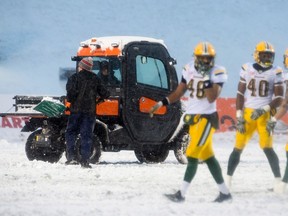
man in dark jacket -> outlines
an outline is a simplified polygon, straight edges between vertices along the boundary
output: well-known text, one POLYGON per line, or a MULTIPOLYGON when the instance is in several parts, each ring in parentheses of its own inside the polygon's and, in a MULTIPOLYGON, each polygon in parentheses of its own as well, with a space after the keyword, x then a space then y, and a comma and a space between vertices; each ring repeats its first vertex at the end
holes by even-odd
POLYGON ((89 164, 89 158, 91 153, 93 133, 94 128, 96 120, 95 113, 96 115, 96 97, 99 96, 103 99, 108 98, 110 94, 107 90, 103 85, 97 75, 92 72, 93 63, 93 59, 90 57, 86 57, 81 60, 78 65, 78 73, 73 74, 68 80, 66 87, 67 93, 67 101, 71 103, 70 110, 71 114, 69 117, 65 135, 66 141, 67 160, 66 165, 77 164, 76 155, 75 142, 79 133, 81 137, 81 150, 80 152, 81 156, 80 163, 83 168, 92 168, 89 164))
POLYGON ((102 61, 100 64, 100 70, 98 74, 101 80, 104 85, 119 85, 120 83, 120 82, 114 74, 114 72, 112 69, 110 73, 109 63, 106 61, 102 61))

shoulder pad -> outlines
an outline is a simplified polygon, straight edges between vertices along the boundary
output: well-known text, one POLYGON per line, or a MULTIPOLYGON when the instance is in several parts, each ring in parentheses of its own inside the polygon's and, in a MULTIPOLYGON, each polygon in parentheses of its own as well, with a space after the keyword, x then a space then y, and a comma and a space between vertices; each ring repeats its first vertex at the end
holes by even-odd
POLYGON ((218 75, 227 73, 226 72, 226 70, 224 69, 217 69, 213 72, 216 76, 218 75))
POLYGON ((276 67, 275 70, 276 75, 283 73, 283 71, 281 67, 276 67))
POLYGON ((212 73, 217 76, 217 75, 224 74, 226 73, 226 69, 223 67, 219 66, 215 66, 212 73))
POLYGON ((183 70, 188 71, 190 67, 189 64, 186 64, 183 68, 183 70))
POLYGON ((246 63, 241 66, 242 70, 246 71, 247 70, 249 66, 248 63, 246 63))

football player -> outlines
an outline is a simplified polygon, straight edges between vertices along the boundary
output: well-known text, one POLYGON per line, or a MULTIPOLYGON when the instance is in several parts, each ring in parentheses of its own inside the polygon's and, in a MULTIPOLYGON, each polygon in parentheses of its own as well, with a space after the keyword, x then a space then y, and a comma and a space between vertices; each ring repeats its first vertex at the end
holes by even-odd
POLYGON ((163 105, 168 105, 177 101, 188 91, 189 97, 187 104, 186 114, 184 117, 185 124, 189 124, 189 133, 191 138, 186 154, 188 161, 181 188, 174 194, 165 194, 169 199, 175 202, 181 202, 185 200, 186 193, 196 173, 199 159, 207 164, 209 170, 217 184, 220 192, 214 202, 222 202, 226 200, 230 200, 232 197, 228 188, 225 184, 220 166, 214 154, 212 142, 212 137, 215 131, 218 127, 218 116, 216 108, 216 100, 220 95, 223 85, 227 79, 226 69, 221 66, 215 65, 215 59, 216 53, 212 44, 208 42, 201 42, 194 48, 194 61, 189 62, 184 68, 182 72, 182 79, 175 91, 151 108, 150 113, 151 115, 163 105))
MULTIPOLYGON (((284 67, 285 69, 284 78, 286 85, 286 91, 285 98, 282 103, 276 114, 268 121, 266 127, 268 132, 271 133, 272 133, 275 127, 277 120, 281 119, 286 113, 287 112, 288 104, 288 49, 286 49, 284 56, 284 67)), ((286 148, 285 146, 286 152, 286 167, 285 172, 283 178, 281 182, 275 185, 274 190, 274 192, 279 193, 284 193, 288 183, 288 143, 286 143, 286 148)))
POLYGON ((281 103, 283 99, 283 72, 281 67, 273 66, 275 53, 274 48, 269 42, 261 41, 256 46, 254 53, 254 57, 255 63, 247 63, 243 65, 240 71, 240 80, 238 84, 238 88, 236 102, 236 111, 237 125, 236 140, 234 148, 229 157, 227 175, 227 185, 231 187, 232 176, 240 161, 240 157, 243 150, 255 131, 257 131, 259 135, 259 145, 264 152, 267 158, 275 178, 275 182, 280 181, 281 177, 278 157, 273 148, 272 138, 266 129, 266 123, 270 118, 270 113, 276 109, 281 103))

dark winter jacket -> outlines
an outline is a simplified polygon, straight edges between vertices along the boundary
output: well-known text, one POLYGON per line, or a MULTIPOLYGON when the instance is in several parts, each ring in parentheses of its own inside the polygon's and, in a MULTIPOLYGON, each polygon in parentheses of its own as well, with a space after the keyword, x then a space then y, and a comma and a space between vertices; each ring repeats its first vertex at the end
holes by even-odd
POLYGON ((84 70, 79 72, 72 75, 68 80, 66 85, 67 97, 67 101, 71 103, 70 109, 71 113, 77 113, 81 112, 93 115, 95 115, 96 111, 96 101, 97 95, 104 99, 108 98, 110 94, 108 90, 104 87, 101 81, 97 75, 91 72, 84 70))
POLYGON ((113 70, 108 76, 104 76, 101 72, 101 70, 98 74, 99 77, 104 85, 116 85, 120 84, 120 82, 114 74, 113 70))

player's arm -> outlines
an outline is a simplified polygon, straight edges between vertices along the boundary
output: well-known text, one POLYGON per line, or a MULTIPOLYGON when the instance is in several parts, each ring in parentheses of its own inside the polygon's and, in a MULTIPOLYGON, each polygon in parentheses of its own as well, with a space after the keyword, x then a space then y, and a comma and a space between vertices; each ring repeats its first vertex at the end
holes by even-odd
POLYGON ((246 81, 241 77, 239 82, 238 85, 236 100, 236 116, 237 122, 236 127, 238 132, 243 134, 246 132, 245 125, 245 121, 243 116, 243 112, 244 104, 245 97, 244 97, 246 89, 246 81))
POLYGON ((275 109, 280 106, 280 105, 283 100, 283 82, 281 81, 282 82, 275 83, 273 89, 274 87, 274 99, 268 104, 261 107, 262 108, 255 109, 251 115, 251 119, 255 120, 259 118, 259 117, 265 113, 275 109))
POLYGON ((281 105, 280 105, 278 110, 277 111, 277 112, 274 117, 276 121, 277 120, 281 119, 286 113, 288 108, 288 81, 284 82, 286 83, 286 91, 284 100, 282 100, 281 105))
POLYGON ((219 96, 221 92, 223 85, 227 79, 226 71, 225 68, 222 67, 214 69, 210 75, 210 73, 206 73, 203 78, 204 79, 203 86, 204 92, 207 99, 209 103, 213 103, 219 96))
POLYGON ((244 106, 244 102, 245 98, 244 97, 246 89, 246 81, 242 78, 240 78, 240 80, 238 84, 237 94, 236 99, 236 110, 240 110, 242 111, 244 106))
POLYGON ((274 85, 274 96, 275 96, 273 100, 271 101, 269 105, 272 108, 270 109, 276 108, 280 106, 283 100, 283 96, 284 92, 283 84, 281 83, 279 83, 274 85))
POLYGON ((288 98, 285 98, 281 104, 278 110, 277 111, 277 112, 274 117, 277 121, 278 120, 280 119, 286 114, 288 106, 288 98))
MULTIPOLYGON (((281 119, 286 113, 287 112, 288 104, 288 91, 287 86, 288 88, 288 83, 286 80, 286 88, 285 99, 283 100, 282 101, 276 114, 274 115, 276 116, 271 117, 271 119, 267 121, 266 128, 269 134, 273 134, 272 133, 276 125, 277 120, 281 119)), ((275 89, 274 87, 274 92, 279 91, 280 94, 281 90, 282 89, 275 89)), ((277 101, 273 102, 276 104, 279 102, 277 101)), ((276 99, 278 98, 275 98, 271 103, 276 99)))
POLYGON ((204 91, 207 98, 209 102, 210 103, 214 102, 219 96, 221 92, 223 84, 224 83, 213 83, 211 88, 205 88, 204 91))
POLYGON ((169 104, 173 103, 177 101, 183 96, 187 89, 186 84, 187 83, 181 82, 177 87, 175 91, 170 94, 167 98, 169 102, 169 104))
POLYGON ((165 97, 164 99, 160 101, 150 109, 149 114, 150 112, 150 117, 153 117, 154 112, 160 108, 160 107, 164 105, 168 105, 177 101, 182 97, 187 89, 186 81, 182 76, 182 79, 178 86, 177 86, 176 90, 172 92, 169 96, 165 97))

